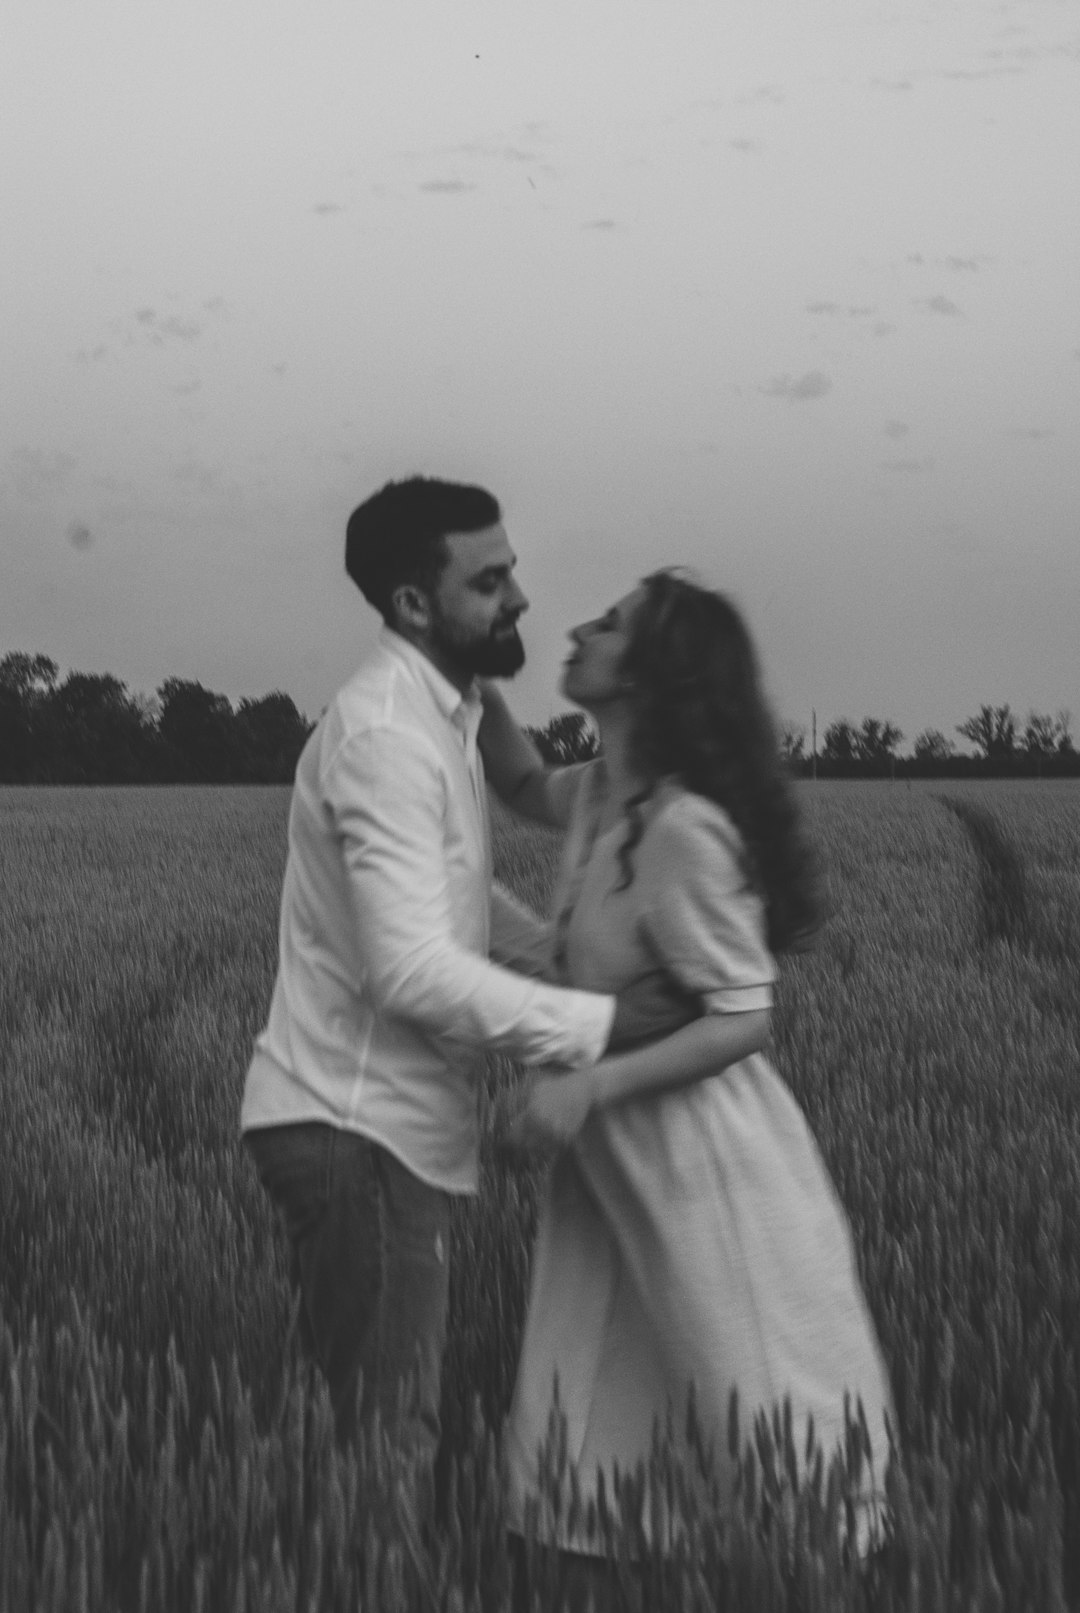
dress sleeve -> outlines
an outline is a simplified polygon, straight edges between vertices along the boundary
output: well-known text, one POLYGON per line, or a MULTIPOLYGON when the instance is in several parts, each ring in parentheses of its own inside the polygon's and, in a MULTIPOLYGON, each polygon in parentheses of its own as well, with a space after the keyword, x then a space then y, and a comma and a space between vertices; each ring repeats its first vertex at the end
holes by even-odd
POLYGON ((685 990, 699 998, 708 1012, 745 1012, 771 1007, 776 965, 767 947, 764 905, 743 872, 741 839, 725 812, 706 798, 685 792, 663 809, 645 837, 654 840, 648 865, 652 899, 644 922, 646 934, 660 962, 685 990))

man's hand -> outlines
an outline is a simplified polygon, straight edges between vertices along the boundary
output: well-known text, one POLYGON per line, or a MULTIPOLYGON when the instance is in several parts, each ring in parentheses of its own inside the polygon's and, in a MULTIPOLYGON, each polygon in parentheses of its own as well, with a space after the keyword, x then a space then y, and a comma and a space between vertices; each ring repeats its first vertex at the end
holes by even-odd
POLYGON ((698 1000, 682 990, 672 978, 659 969, 637 980, 616 997, 616 1007, 607 1052, 622 1051, 664 1038, 702 1015, 703 1010, 698 1000))

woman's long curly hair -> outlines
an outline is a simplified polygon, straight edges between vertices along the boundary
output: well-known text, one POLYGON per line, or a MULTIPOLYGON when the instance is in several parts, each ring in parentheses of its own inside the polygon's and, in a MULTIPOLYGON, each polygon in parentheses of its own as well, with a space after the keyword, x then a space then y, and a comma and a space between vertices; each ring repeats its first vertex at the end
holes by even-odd
MULTIPOLYGON (((773 719, 763 691, 754 647, 742 616, 725 596, 699 585, 672 570, 660 570, 643 579, 644 598, 634 617, 623 669, 634 689, 633 763, 648 781, 675 776, 685 788, 718 803, 736 825, 745 849, 747 878, 764 899, 769 946, 775 952, 805 948, 822 920, 817 860, 803 833, 794 792, 779 751, 773 719)), ((643 830, 640 799, 630 805, 630 831, 623 849, 624 869, 643 830)))

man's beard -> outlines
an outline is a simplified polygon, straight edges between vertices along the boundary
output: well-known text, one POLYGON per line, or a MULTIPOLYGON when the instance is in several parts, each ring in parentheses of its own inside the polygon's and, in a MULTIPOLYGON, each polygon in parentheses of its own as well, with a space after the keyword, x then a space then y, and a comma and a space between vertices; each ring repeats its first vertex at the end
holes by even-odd
POLYGON ((516 620, 498 626, 482 636, 468 636, 452 626, 441 614, 433 622, 433 645, 443 657, 467 677, 512 677, 523 667, 525 659, 525 650, 516 626, 516 620))

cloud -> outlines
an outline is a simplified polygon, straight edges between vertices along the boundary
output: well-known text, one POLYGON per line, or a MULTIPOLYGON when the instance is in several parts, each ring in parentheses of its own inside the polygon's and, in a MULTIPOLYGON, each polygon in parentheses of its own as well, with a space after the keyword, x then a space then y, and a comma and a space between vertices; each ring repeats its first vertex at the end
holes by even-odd
POLYGON ((732 148, 746 154, 755 154, 761 152, 764 144, 758 140, 747 138, 737 138, 728 142, 732 148))
POLYGON ((76 362, 82 365, 94 364, 103 362, 109 356, 109 349, 106 343, 99 343, 90 349, 79 349, 75 356, 76 362))
POLYGON ((201 379, 195 377, 183 382, 174 384, 170 389, 174 394, 183 396, 192 394, 201 388, 202 384, 201 379))
POLYGON ((902 458, 883 461, 881 468, 892 472, 904 474, 916 474, 932 471, 935 467, 935 460, 931 457, 920 458, 902 458))
POLYGON ((486 141, 466 143, 449 149, 445 154, 456 155, 476 156, 509 162, 515 164, 540 162, 539 152, 511 142, 486 141))
POLYGON ((193 457, 178 464, 173 471, 173 479, 187 489, 198 494, 219 499, 234 507, 243 503, 242 490, 237 482, 224 478, 221 466, 210 465, 193 457))
POLYGON ((599 231, 610 231, 614 230, 618 227, 615 220, 608 218, 597 218, 585 222, 582 226, 583 229, 599 231))
POLYGON ((78 462, 74 457, 62 451, 49 452, 38 449, 17 448, 9 456, 11 481, 17 495, 30 499, 37 499, 48 493, 62 491, 69 486, 78 462))
POLYGON ((885 434, 891 438, 896 439, 902 438, 908 435, 910 428, 906 423, 894 419, 890 419, 885 423, 884 430, 885 434))
POLYGON ((191 320, 186 320, 178 316, 170 316, 158 320, 155 328, 158 334, 164 338, 174 336, 180 340, 187 342, 194 341, 201 334, 202 326, 191 320))
POLYGON ((313 205, 311 211, 317 215, 326 216, 333 215, 339 213, 343 210, 340 204, 332 202, 321 202, 313 205))
POLYGON ((981 69, 964 69, 948 70, 939 75, 947 79, 965 81, 978 81, 1003 76, 1016 76, 1023 75, 1028 69, 1017 65, 1002 65, 996 67, 981 69))
POLYGON ((202 305, 205 311, 216 314, 227 314, 229 310, 229 306, 225 298, 219 295, 214 296, 205 300, 202 305))
POLYGON ((918 266, 932 266, 946 269, 952 272, 962 272, 973 273, 995 261, 987 254, 972 254, 966 255, 954 254, 928 259, 923 253, 910 253, 907 258, 907 263, 918 266))
POLYGON ((419 189, 425 192, 435 194, 459 194, 477 189, 476 185, 456 179, 435 179, 423 182, 419 185, 419 189))
POLYGON ((67 538, 72 547, 79 551, 87 551, 94 542, 94 535, 85 523, 74 520, 67 528, 67 538))
POLYGON ((948 297, 939 294, 929 298, 921 299, 922 305, 932 312, 951 317, 963 317, 962 310, 948 297))
POLYGON ((845 305, 830 301, 818 301, 807 305, 807 311, 816 315, 841 316, 851 318, 869 317, 877 311, 873 305, 845 305))
MULTIPOLYGON (((153 307, 145 306, 136 310, 134 321, 140 332, 151 345, 162 347, 170 340, 174 339, 187 343, 193 342, 201 335, 203 326, 194 320, 177 315, 160 315, 153 307)), ((121 330, 119 323, 114 322, 113 329, 121 330)), ((133 339, 129 332, 128 341, 133 339)))
POLYGON ((792 401, 807 401, 825 396, 832 389, 832 381, 822 371, 812 370, 795 379, 787 375, 774 378, 768 387, 762 389, 766 395, 776 397, 786 397, 792 401))

